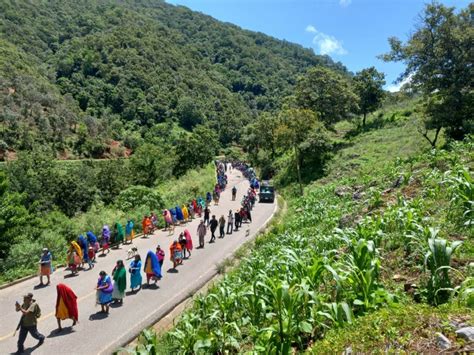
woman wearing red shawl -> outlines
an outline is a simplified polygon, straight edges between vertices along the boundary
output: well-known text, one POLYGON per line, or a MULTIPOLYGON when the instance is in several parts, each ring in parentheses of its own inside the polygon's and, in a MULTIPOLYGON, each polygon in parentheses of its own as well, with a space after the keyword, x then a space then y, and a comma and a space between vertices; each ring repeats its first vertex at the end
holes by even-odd
POLYGON ((188 252, 188 259, 191 255, 191 251, 193 250, 193 243, 191 235, 188 229, 185 229, 184 231, 184 235, 186 239, 186 245, 185 247, 188 252))
POLYGON ((62 330, 61 324, 61 320, 69 319, 73 319, 73 326, 77 324, 78 318, 77 296, 75 294, 69 287, 61 283, 57 285, 57 292, 56 311, 55 315, 57 319, 58 327, 58 331, 62 330))

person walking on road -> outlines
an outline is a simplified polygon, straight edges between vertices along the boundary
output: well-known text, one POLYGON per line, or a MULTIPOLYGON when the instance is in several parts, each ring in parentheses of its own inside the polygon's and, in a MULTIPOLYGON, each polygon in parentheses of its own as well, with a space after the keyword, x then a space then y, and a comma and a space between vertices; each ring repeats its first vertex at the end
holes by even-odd
POLYGON ((239 209, 238 211, 237 209, 234 215, 235 227, 235 231, 238 231, 238 229, 241 225, 241 217, 239 209))
POLYGON ((47 281, 46 285, 50 285, 50 275, 52 272, 52 256, 48 249, 47 248, 43 248, 43 253, 41 257, 39 262, 40 264, 40 286, 44 286, 43 280, 43 276, 47 276, 47 281))
POLYGON ((134 236, 134 224, 132 220, 128 220, 126 224, 125 231, 125 240, 124 244, 128 244, 133 242, 134 236))
POLYGON ((236 199, 237 189, 235 185, 232 189, 232 201, 235 201, 236 199))
POLYGON ((209 242, 210 243, 214 243, 215 241, 215 232, 217 228, 219 223, 216 218, 214 214, 209 224, 210 229, 211 233, 211 238, 209 242))
POLYGON ((232 234, 233 230, 234 217, 233 214, 232 210, 229 210, 229 213, 227 219, 227 234, 232 234))
POLYGON ((142 281, 141 268, 142 266, 141 259, 140 255, 135 255, 134 259, 131 263, 129 268, 130 276, 130 285, 132 292, 136 292, 140 290, 141 289, 142 281))
POLYGON ((118 260, 112 272, 114 283, 112 298, 116 304, 117 303, 122 304, 125 296, 126 284, 126 270, 124 264, 122 260, 118 260))
POLYGON ((101 313, 109 314, 109 306, 112 301, 112 297, 113 287, 112 281, 109 275, 104 271, 100 271, 96 289, 97 291, 97 303, 101 305, 101 313))
POLYGON ((110 229, 108 225, 104 225, 102 231, 102 256, 106 255, 105 254, 106 249, 108 254, 110 251, 109 247, 110 243, 110 229))
POLYGON ((158 261, 159 264, 161 268, 162 268, 164 261, 165 257, 165 253, 163 249, 162 250, 159 244, 156 249, 156 253, 155 253, 157 257, 158 261))
POLYGON ((204 220, 201 220, 199 225, 197 229, 197 233, 199 238, 199 247, 197 248, 201 249, 204 248, 204 241, 207 231, 207 229, 204 223, 204 220))
POLYGON ((183 255, 183 259, 186 259, 186 247, 187 241, 185 236, 183 232, 181 232, 178 238, 178 243, 180 244, 182 251, 183 255))
POLYGON ((182 248, 180 244, 177 240, 174 240, 172 244, 170 246, 170 259, 173 264, 173 270, 176 270, 176 266, 181 265, 183 259, 182 248))
POLYGON ((224 215, 222 215, 219 220, 219 238, 224 238, 225 234, 226 219, 225 219, 224 215))
POLYGON ((204 221, 206 224, 206 226, 208 226, 210 222, 210 210, 206 205, 206 208, 204 210, 204 221))
POLYGON ((66 285, 61 283, 57 285, 57 293, 56 310, 55 315, 57 320, 58 328, 58 332, 62 331, 61 321, 67 319, 72 319, 73 321, 72 327, 77 324, 78 318, 78 314, 77 297, 75 293, 66 285))
POLYGON ((21 312, 22 314, 20 321, 18 325, 17 330, 19 329, 20 331, 17 345, 18 353, 24 352, 24 343, 29 332, 32 337, 38 340, 38 346, 40 346, 44 343, 45 336, 38 332, 37 327, 37 321, 41 315, 41 311, 39 306, 33 298, 33 293, 29 293, 23 297, 23 303, 21 306, 17 301, 15 305, 17 312, 21 312))
POLYGON ((188 259, 191 255, 191 251, 193 250, 193 244, 191 235, 188 229, 186 229, 184 230, 184 234, 186 241, 185 250, 187 250, 188 254, 188 259))
MULTIPOLYGON (((161 274, 162 267, 162 263, 159 262, 157 255, 150 250, 147 254, 145 261, 144 270, 146 274, 147 280, 147 286, 151 285, 150 284, 150 280, 154 279, 153 280, 156 285, 156 282, 162 278, 162 272, 161 274)), ((157 251, 161 247, 157 246, 157 251)), ((163 254, 163 259, 164 257, 164 252, 163 254)))

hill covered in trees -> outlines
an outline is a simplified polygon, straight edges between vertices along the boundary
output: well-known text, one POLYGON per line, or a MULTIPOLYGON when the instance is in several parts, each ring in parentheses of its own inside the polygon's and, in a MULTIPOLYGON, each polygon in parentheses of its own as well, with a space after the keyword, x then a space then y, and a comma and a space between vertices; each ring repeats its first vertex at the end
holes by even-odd
POLYGON ((322 65, 346 73, 344 66, 301 46, 242 29, 188 9, 167 4, 163 1, 107 1, 98 2, 54 1, 5 1, 0 4, 0 144, 1 156, 9 151, 30 150, 36 145, 48 145, 59 155, 66 157, 92 157, 121 156, 146 142, 156 144, 154 138, 165 135, 170 124, 176 132, 175 140, 185 137, 197 127, 214 131, 221 146, 240 140, 242 128, 261 112, 279 110, 283 98, 292 93, 297 77, 313 66, 322 65))

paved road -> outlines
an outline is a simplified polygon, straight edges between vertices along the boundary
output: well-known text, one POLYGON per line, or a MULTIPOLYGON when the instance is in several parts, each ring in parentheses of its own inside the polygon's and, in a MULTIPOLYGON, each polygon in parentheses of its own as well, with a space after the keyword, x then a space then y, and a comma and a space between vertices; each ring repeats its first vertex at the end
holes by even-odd
MULTIPOLYGON (((241 230, 211 244, 206 243, 205 249, 194 249, 191 257, 178 267, 178 273, 166 272, 173 266, 169 260, 169 246, 184 228, 188 228, 192 234, 195 247, 198 243, 196 233, 198 222, 197 218, 185 227, 177 227, 174 236, 160 230, 148 239, 140 238, 135 239, 134 243, 138 248, 143 260, 148 250, 154 250, 159 243, 167 254, 163 268, 163 279, 158 282, 158 288, 143 289, 136 294, 125 297, 123 306, 112 308, 106 317, 98 313, 101 307, 95 305, 95 287, 99 271, 104 270, 111 273, 117 259, 125 259, 129 247, 125 246, 117 250, 113 250, 105 257, 99 258, 95 268, 90 271, 80 271, 77 277, 67 277, 70 272, 63 269, 58 270, 52 275, 51 286, 38 289, 33 288, 38 282, 37 278, 28 280, 0 291, 0 354, 15 353, 17 337, 13 338, 13 332, 21 315, 13 310, 15 301, 22 301, 22 295, 32 291, 42 310, 42 317, 39 321, 38 330, 47 337, 42 347, 36 347, 37 342, 29 335, 25 344, 26 353, 45 354, 109 354, 136 336, 140 330, 155 322, 186 298, 216 273, 216 265, 229 256, 242 244, 257 233, 258 229, 271 217, 274 210, 274 204, 257 204, 252 213, 253 223, 244 225, 241 230), (77 293, 79 304, 79 323, 73 328, 69 327, 71 320, 62 321, 64 330, 58 335, 54 332, 57 326, 54 315, 56 298, 56 284, 61 282, 68 285, 77 293)), ((229 209, 238 209, 242 194, 248 189, 248 183, 236 170, 229 174, 229 187, 222 194, 219 206, 211 206, 211 214, 227 215, 229 209), (237 185, 238 193, 236 201, 231 201, 230 187, 237 185)))

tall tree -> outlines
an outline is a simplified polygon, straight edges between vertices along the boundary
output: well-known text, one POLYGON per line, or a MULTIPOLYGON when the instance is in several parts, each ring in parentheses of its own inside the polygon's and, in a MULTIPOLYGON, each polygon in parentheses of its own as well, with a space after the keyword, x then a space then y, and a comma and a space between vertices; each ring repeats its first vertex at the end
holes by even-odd
POLYGON ((355 93, 359 96, 359 111, 363 116, 362 126, 365 127, 367 114, 373 112, 380 107, 382 100, 385 96, 385 92, 383 89, 383 85, 385 85, 385 75, 374 68, 376 67, 369 67, 355 74, 354 81, 355 93))
POLYGON ((282 149, 293 150, 297 173, 297 177, 301 196, 303 193, 303 189, 301 172, 302 158, 302 151, 304 146, 304 142, 308 139, 318 123, 318 118, 317 114, 310 110, 306 109, 297 109, 291 108, 282 111, 280 115, 280 124, 277 129, 277 140, 282 149))
POLYGON ((348 77, 325 67, 320 66, 309 69, 306 74, 298 79, 296 90, 296 101, 298 106, 304 109, 309 109, 318 113, 321 120, 327 127, 348 117, 350 113, 356 112, 358 108, 358 97, 354 92, 348 77))
POLYGON ((406 65, 406 69, 398 80, 409 78, 413 88, 418 89, 424 94, 426 101, 425 111, 427 118, 425 122, 425 130, 436 129, 435 139, 429 139, 426 130, 424 135, 432 145, 436 145, 436 139, 440 130, 445 127, 447 136, 458 140, 473 131, 474 101, 473 81, 474 73, 472 50, 472 45, 474 38, 474 28, 472 24, 472 14, 474 10, 474 3, 456 14, 454 10, 436 2, 426 5, 425 11, 421 15, 415 31, 405 43, 394 37, 388 39, 391 49, 390 53, 380 56, 386 61, 403 61, 406 65))

